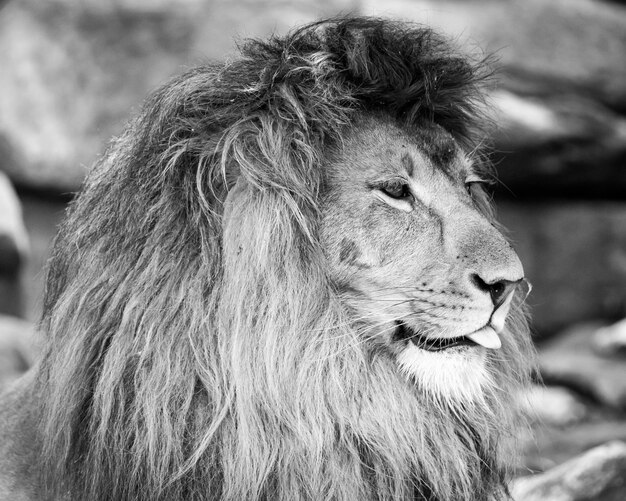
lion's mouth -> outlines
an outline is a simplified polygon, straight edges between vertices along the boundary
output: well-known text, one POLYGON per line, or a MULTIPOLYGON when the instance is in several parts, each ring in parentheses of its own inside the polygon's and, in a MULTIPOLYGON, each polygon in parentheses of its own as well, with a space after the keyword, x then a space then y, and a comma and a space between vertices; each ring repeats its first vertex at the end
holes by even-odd
POLYGON ((428 337, 421 334, 405 324, 403 321, 396 321, 397 326, 395 337, 400 340, 407 340, 414 344, 418 348, 428 351, 441 351, 456 347, 466 346, 473 347, 480 345, 490 349, 496 349, 500 347, 499 337, 491 327, 486 327, 468 335, 453 337, 428 337))

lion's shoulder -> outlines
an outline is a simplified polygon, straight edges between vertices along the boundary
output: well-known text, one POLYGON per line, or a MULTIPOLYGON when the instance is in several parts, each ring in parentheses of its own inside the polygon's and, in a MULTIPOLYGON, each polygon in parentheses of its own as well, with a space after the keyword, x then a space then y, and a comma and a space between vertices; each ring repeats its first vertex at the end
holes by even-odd
POLYGON ((38 408, 33 393, 35 371, 31 371, 4 389, 0 395, 0 501, 33 501, 41 499, 33 493, 38 492, 36 484, 36 472, 40 457, 38 442, 38 432, 36 427, 38 408))

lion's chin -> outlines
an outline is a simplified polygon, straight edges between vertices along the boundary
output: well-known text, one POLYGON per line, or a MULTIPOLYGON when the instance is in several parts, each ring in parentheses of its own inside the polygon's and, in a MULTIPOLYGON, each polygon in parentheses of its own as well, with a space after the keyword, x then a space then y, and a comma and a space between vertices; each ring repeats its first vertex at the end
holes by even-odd
POLYGON ((447 401, 453 404, 463 403, 468 404, 483 402, 485 388, 492 383, 486 364, 486 349, 480 346, 458 346, 440 351, 430 351, 418 348, 415 344, 408 342, 403 350, 398 353, 397 361, 402 371, 415 382, 422 391, 443 403, 447 401))

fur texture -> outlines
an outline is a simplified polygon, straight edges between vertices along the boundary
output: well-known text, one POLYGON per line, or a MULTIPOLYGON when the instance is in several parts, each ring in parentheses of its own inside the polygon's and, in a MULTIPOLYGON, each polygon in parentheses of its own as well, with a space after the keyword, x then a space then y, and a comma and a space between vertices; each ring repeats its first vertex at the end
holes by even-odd
POLYGON ((506 453, 502 450, 512 426, 511 396, 527 377, 529 345, 526 326, 518 307, 503 337, 503 349, 487 362, 496 383, 485 389, 484 403, 452 407, 417 391, 391 358, 370 349, 328 279, 316 232, 326 148, 339 146, 356 113, 383 112, 401 124, 439 123, 470 151, 483 68, 452 53, 447 43, 425 27, 363 18, 320 22, 265 42, 248 40, 241 48, 242 57, 225 65, 198 67, 161 88, 93 170, 61 229, 49 267, 43 326, 49 340, 38 374, 44 446, 42 480, 50 496, 97 500, 323 500, 486 500, 504 495, 506 453), (246 234, 245 246, 234 234, 246 234))

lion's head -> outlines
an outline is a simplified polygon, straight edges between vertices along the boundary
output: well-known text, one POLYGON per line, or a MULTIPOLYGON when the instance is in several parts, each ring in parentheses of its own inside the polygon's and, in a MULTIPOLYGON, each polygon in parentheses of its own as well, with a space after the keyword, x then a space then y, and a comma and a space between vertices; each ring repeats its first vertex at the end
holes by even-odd
POLYGON ((501 348, 500 336, 517 286, 524 276, 521 263, 509 244, 484 211, 484 196, 479 186, 488 179, 472 157, 459 146, 453 135, 437 124, 423 121, 411 126, 401 126, 383 115, 358 117, 336 154, 331 155, 325 166, 328 182, 322 198, 320 237, 328 264, 328 271, 345 307, 349 308, 366 336, 365 341, 394 357, 401 369, 416 382, 421 390, 443 400, 475 403, 485 395, 485 385, 495 384, 490 351, 501 348))
POLYGON ((196 68, 158 91, 93 171, 60 232, 50 265, 43 323, 49 342, 38 376, 45 442, 43 480, 51 490, 81 499, 285 499, 366 499, 485 500, 504 492, 505 462, 502 451, 513 422, 510 397, 527 378, 530 344, 515 288, 524 275, 518 258, 493 223, 481 185, 486 175, 476 153, 475 120, 483 68, 453 53, 446 42, 426 28, 373 19, 341 19, 312 24, 281 38, 245 43, 241 58, 225 65, 196 68))

